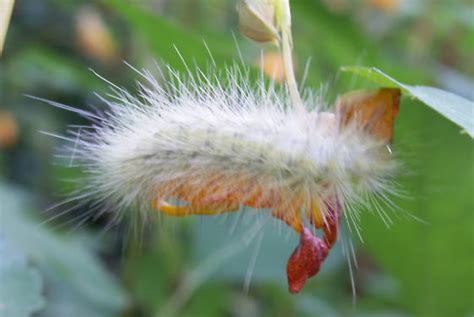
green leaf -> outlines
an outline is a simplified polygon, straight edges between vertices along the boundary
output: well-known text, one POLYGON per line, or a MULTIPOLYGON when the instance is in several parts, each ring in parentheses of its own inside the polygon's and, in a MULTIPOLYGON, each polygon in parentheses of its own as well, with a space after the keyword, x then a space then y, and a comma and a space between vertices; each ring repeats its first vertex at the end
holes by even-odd
POLYGON ((36 317, 86 317, 117 317, 117 310, 102 306, 92 302, 75 289, 64 283, 60 277, 54 272, 43 269, 41 273, 44 277, 47 290, 46 298, 47 304, 36 317))
POLYGON ((26 317, 30 316, 34 313, 43 308, 45 303, 42 295, 43 283, 41 276, 37 269, 28 265, 26 255, 16 248, 4 237, 0 235, 0 317, 26 317))
POLYGON ((180 70, 187 70, 183 60, 191 66, 195 64, 202 66, 211 64, 212 60, 219 65, 223 65, 226 61, 230 61, 232 56, 234 56, 234 45, 230 37, 229 41, 225 42, 222 38, 218 39, 210 36, 204 37, 200 34, 194 33, 181 28, 161 17, 143 9, 133 3, 119 0, 101 0, 107 5, 114 9, 119 14, 133 27, 136 34, 140 35, 150 47, 157 58, 161 59, 175 69, 180 70), (213 54, 211 59, 209 51, 213 54), (206 45, 210 48, 208 52, 206 45))
POLYGON ((405 93, 421 101, 430 107, 461 127, 472 137, 474 137, 474 102, 468 100, 462 97, 446 91, 437 88, 426 86, 416 86, 403 84, 376 68, 355 66, 351 67, 343 67, 342 70, 356 74, 366 78, 386 87, 398 87, 405 93))
POLYGON ((74 239, 70 236, 63 236, 49 231, 45 225, 39 225, 29 218, 25 212, 26 207, 24 195, 15 190, 0 184, 0 200, 2 204, 0 215, 2 222, 1 233, 11 241, 17 248, 23 252, 40 267, 56 273, 61 281, 74 290, 89 302, 110 311, 121 311, 127 304, 127 297, 117 281, 101 264, 95 255, 83 245, 80 239, 74 239))
POLYGON ((395 277, 400 288, 398 302, 415 316, 470 316, 474 310, 472 298, 469 294, 474 294, 474 256, 473 226, 474 222, 474 200, 472 194, 474 190, 474 149, 471 138, 459 137, 458 128, 426 107, 416 107, 414 101, 407 100, 400 112, 394 135, 395 148, 403 165, 402 176, 398 180, 400 187, 408 197, 393 197, 394 201, 400 208, 390 215, 394 224, 388 229, 378 216, 367 213, 362 213, 362 224, 364 244, 377 264, 381 266, 389 275, 395 277))
MULTIPOLYGON (((211 254, 224 246, 236 244, 243 249, 232 257, 232 261, 227 261, 221 264, 212 275, 228 280, 237 280, 243 284, 246 278, 250 278, 251 285, 263 282, 276 282, 287 288, 286 271, 286 266, 288 258, 298 243, 299 236, 295 234, 288 228, 281 228, 281 222, 262 211, 249 208, 244 208, 241 212, 226 215, 226 224, 220 218, 202 218, 195 227, 194 252, 193 256, 196 263, 202 263, 211 254), (259 230, 249 231, 253 226, 257 226, 259 230)), ((318 275, 321 279, 337 270, 341 265, 345 265, 345 260, 340 249, 341 245, 337 245, 331 257, 328 258, 318 275)), ((308 284, 317 282, 313 279, 308 284)))

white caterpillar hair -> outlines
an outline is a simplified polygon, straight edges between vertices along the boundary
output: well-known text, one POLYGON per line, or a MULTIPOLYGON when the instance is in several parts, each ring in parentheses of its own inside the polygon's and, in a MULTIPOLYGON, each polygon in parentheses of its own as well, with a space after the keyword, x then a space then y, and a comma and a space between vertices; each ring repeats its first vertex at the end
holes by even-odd
MULTIPOLYGON (((342 125, 341 114, 327 108, 317 94, 310 91, 305 93, 304 104, 308 111, 299 111, 292 107, 287 91, 259 79, 255 85, 248 84, 248 79, 237 68, 211 78, 200 73, 183 80, 177 72, 170 70, 171 82, 163 86, 147 71, 140 73, 146 81, 140 84, 137 96, 112 84, 113 93, 105 101, 110 109, 104 113, 93 113, 75 110, 93 121, 92 125, 71 132, 69 152, 85 171, 84 195, 104 204, 119 215, 133 206, 140 212, 148 213, 157 195, 165 198, 178 195, 176 189, 185 184, 196 190, 213 186, 213 192, 227 195, 232 191, 238 191, 241 205, 257 193, 262 197, 269 197, 277 193, 280 208, 291 205, 298 195, 302 209, 311 201, 324 201, 337 197, 345 210, 351 210, 351 219, 359 218, 354 204, 370 201, 375 195, 387 199, 386 192, 391 190, 391 178, 397 169, 386 140, 373 136, 357 119, 342 125)), ((325 217, 326 208, 321 206, 322 216, 325 217)))
POLYGON ((341 215, 358 232, 359 205, 369 203, 386 219, 385 213, 376 198, 380 197, 390 207, 389 194, 394 192, 391 179, 398 168, 389 146, 392 134, 393 122, 398 110, 399 91, 395 89, 381 89, 370 92, 362 91, 350 93, 339 98, 334 109, 328 108, 316 92, 306 91, 302 107, 295 107, 287 90, 261 78, 252 85, 248 74, 235 67, 207 77, 199 69, 195 75, 189 73, 184 80, 178 72, 169 69, 169 83, 161 86, 149 71, 137 72, 146 80, 138 85, 138 94, 133 94, 111 83, 112 94, 103 99, 108 107, 108 111, 92 113, 55 103, 51 104, 79 113, 92 121, 91 125, 70 131, 66 152, 84 171, 84 181, 81 186, 82 192, 68 201, 93 202, 93 210, 112 211, 119 220, 124 215, 148 215, 153 209, 175 216, 194 214, 216 214, 238 210, 242 205, 258 209, 271 208, 273 216, 283 221, 302 235, 300 243, 289 259, 287 270, 290 292, 298 292, 308 278, 317 273, 329 250, 335 244, 341 215), (304 227, 304 218, 324 232, 322 241, 304 227), (169 199, 185 202, 185 205, 169 205, 169 199))

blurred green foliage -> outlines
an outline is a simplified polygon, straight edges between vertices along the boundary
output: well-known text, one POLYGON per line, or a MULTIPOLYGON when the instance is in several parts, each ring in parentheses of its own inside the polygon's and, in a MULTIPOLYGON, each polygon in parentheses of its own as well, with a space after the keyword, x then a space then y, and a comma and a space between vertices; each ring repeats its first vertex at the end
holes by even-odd
MULTIPOLYGON (((257 67, 261 52, 272 51, 271 46, 259 46, 239 36, 234 1, 162 0, 122 1, 17 0, 4 53, 0 60, 0 142, 0 304, 0 316, 117 316, 399 316, 469 316, 474 314, 474 150, 471 138, 459 133, 458 127, 420 103, 407 98, 403 100, 395 134, 395 146, 406 171, 398 180, 408 197, 395 198, 400 210, 390 214, 393 220, 391 228, 386 228, 379 216, 367 211, 362 218, 363 243, 355 245, 360 267, 354 272, 357 289, 357 303, 353 305, 349 274, 341 243, 325 264, 320 275, 312 280, 302 294, 292 296, 286 291, 285 262, 297 239, 271 220, 259 231, 252 231, 253 213, 206 219, 162 219, 147 224, 144 232, 132 233, 125 224, 109 227, 110 219, 107 215, 77 226, 89 209, 86 205, 43 224, 55 213, 42 213, 75 186, 72 180, 81 174, 53 155, 62 141, 38 132, 64 133, 68 124, 86 124, 77 115, 25 98, 24 93, 83 108, 99 103, 93 92, 107 94, 107 85, 87 69, 92 69, 121 86, 133 89, 137 74, 120 61, 125 60, 138 68, 156 69, 154 63, 165 63, 180 70, 186 70, 181 57, 188 63, 205 67, 212 62, 206 44, 219 68, 240 59, 238 49, 245 63, 257 67)), ((474 27, 472 16, 473 4, 469 1, 439 1, 314 0, 292 2, 294 38, 298 77, 302 78, 308 58, 312 59, 307 72, 306 86, 318 89, 323 85, 329 102, 347 90, 369 87, 375 84, 339 72, 340 66, 359 65, 376 67, 405 83, 437 86, 472 99, 474 27)), ((53 209, 57 214, 71 206, 53 209)))

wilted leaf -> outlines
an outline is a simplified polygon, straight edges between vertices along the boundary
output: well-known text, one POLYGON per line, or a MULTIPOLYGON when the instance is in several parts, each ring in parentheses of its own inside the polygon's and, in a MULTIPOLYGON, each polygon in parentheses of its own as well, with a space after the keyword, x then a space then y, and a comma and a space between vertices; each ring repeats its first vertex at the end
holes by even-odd
POLYGON ((354 73, 373 81, 381 85, 389 87, 397 87, 402 89, 402 91, 418 99, 430 107, 461 127, 472 137, 474 137, 474 102, 468 100, 460 96, 434 87, 424 86, 416 86, 403 84, 376 68, 361 67, 358 66, 354 67, 344 67, 343 70, 354 73))
POLYGON ((345 125, 354 120, 358 120, 365 130, 383 139, 388 141, 392 139, 394 122, 399 109, 400 89, 383 88, 376 90, 363 90, 350 92, 340 97, 336 103, 336 109, 337 115, 342 124, 345 125))

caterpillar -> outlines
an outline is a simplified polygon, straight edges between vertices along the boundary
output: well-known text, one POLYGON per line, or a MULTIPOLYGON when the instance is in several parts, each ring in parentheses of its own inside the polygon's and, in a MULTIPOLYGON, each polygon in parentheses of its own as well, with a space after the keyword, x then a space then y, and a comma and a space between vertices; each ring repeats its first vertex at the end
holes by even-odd
POLYGON ((97 200, 119 216, 132 211, 146 214, 155 211, 173 216, 212 215, 238 211, 241 206, 251 207, 257 210, 270 208, 272 216, 284 222, 301 236, 299 244, 288 261, 287 275, 290 292, 297 293, 302 289, 307 279, 316 274, 337 238, 339 225, 343 217, 353 218, 358 204, 372 201, 373 196, 386 199, 398 166, 390 148, 394 121, 398 111, 400 90, 391 88, 352 92, 339 97, 333 108, 327 107, 316 92, 308 91, 303 96, 304 110, 293 108, 287 90, 262 79, 251 85, 241 72, 229 69, 223 74, 207 77, 201 73, 184 78, 170 68, 171 79, 167 85, 161 85, 147 70, 140 73, 144 79, 135 95, 111 83, 112 94, 104 99, 108 106, 108 112, 94 113, 81 110, 76 111, 93 121, 90 126, 71 132, 69 151, 84 170, 85 178, 83 199, 97 200), (323 231, 322 239, 313 234, 304 221, 323 231))

